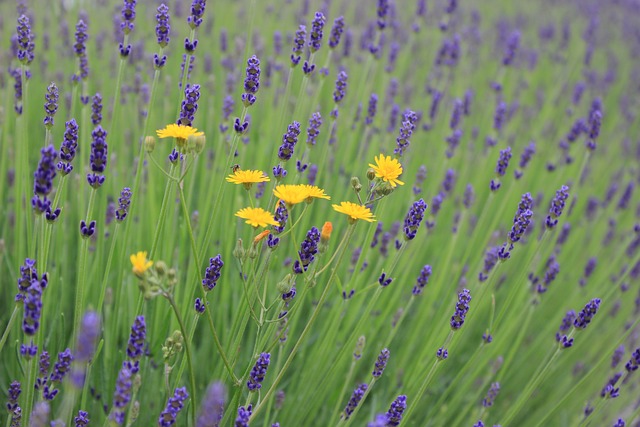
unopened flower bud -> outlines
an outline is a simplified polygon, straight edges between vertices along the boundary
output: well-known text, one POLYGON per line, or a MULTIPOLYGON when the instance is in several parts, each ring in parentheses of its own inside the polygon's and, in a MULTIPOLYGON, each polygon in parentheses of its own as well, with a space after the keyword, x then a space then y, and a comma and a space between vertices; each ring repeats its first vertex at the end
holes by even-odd
POLYGON ((145 150, 147 153, 151 153, 155 150, 156 144, 156 142, 155 137, 151 136, 146 136, 144 140, 144 146, 145 150))
POLYGON ((367 171, 367 178, 370 182, 371 181, 375 179, 375 170, 373 168, 369 168, 367 171))
POLYGON ((233 256, 238 259, 243 259, 245 255, 245 251, 243 247, 242 240, 243 239, 238 239, 237 243, 233 251, 233 256))

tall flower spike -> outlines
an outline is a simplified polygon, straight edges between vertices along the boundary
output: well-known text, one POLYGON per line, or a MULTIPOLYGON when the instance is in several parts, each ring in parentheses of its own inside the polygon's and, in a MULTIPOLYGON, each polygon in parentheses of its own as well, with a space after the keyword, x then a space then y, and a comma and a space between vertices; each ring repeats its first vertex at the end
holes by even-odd
POLYGON ((17 58, 19 62, 27 65, 33 62, 35 45, 34 41, 35 37, 32 31, 29 18, 25 15, 21 15, 17 21, 17 58))
POLYGON ((295 34, 294 45, 292 49, 292 53, 290 57, 291 61, 291 67, 294 67, 298 65, 302 56, 306 38, 306 28, 304 25, 300 25, 298 29, 295 34))
POLYGON ((351 397, 347 405, 344 410, 343 415, 345 420, 349 419, 352 414, 362 399, 368 387, 367 383, 363 383, 356 387, 353 392, 351 397))
POLYGON ((462 327, 465 321, 466 315, 469 309, 469 304, 471 297, 469 290, 463 289, 458 295, 458 301, 456 304, 455 311, 451 318, 450 323, 452 330, 456 331, 462 327))
POLYGON ((200 85, 196 84, 187 84, 184 91, 184 99, 182 102, 181 107, 180 116, 177 122, 178 125, 187 126, 191 126, 198 108, 198 101, 200 97, 200 85))
POLYGON ((157 43, 162 47, 166 47, 170 40, 170 22, 169 9, 163 2, 157 9, 156 20, 157 24, 155 29, 155 33, 157 38, 157 43))
POLYGON ((307 271, 309 265, 313 262, 318 251, 318 246, 320 239, 320 232, 316 227, 312 227, 308 232, 305 239, 301 244, 300 250, 297 252, 300 259, 296 259, 293 264, 293 272, 296 274, 301 274, 307 271))
POLYGON ((374 367, 374 369, 372 373, 373 377, 378 378, 382 375, 387 363, 390 356, 390 353, 388 349, 384 348, 379 355, 374 367))
POLYGON ((329 39, 329 47, 334 50, 338 45, 340 41, 342 34, 344 30, 344 17, 340 16, 334 20, 329 39))
POLYGON ((246 108, 254 104, 256 100, 255 94, 258 92, 260 84, 260 60, 254 55, 247 60, 246 75, 244 82, 244 87, 245 93, 242 94, 241 98, 246 108))
POLYGON ((407 110, 404 114, 402 124, 399 131, 399 135, 396 139, 396 147, 393 152, 400 157, 404 154, 404 150, 408 148, 410 143, 410 139, 415 128, 418 118, 417 114, 411 110, 407 110))
POLYGON ((224 384, 220 382, 215 382, 208 386, 200 408, 195 427, 218 427, 223 417, 224 406, 226 398, 226 392, 224 384))
POLYGON ((585 306, 578 314, 572 325, 577 329, 585 329, 592 320, 595 315, 599 309, 601 301, 599 298, 595 298, 585 305, 585 306))
POLYGON ((316 144, 316 140, 320 132, 319 129, 322 124, 322 118, 320 112, 314 112, 311 117, 309 121, 309 125, 307 129, 307 134, 308 136, 306 141, 309 146, 313 146, 316 144))
POLYGON ((184 403, 189 396, 187 392, 185 386, 180 388, 176 388, 172 397, 168 399, 167 404, 165 408, 159 417, 158 422, 159 427, 167 427, 171 426, 175 424, 177 416, 184 406, 184 403))
POLYGON ((389 7, 388 0, 378 0, 377 13, 377 23, 379 30, 383 30, 387 25, 387 18, 389 7))
POLYGON ((283 136, 283 141, 282 145, 278 148, 278 156, 281 160, 285 161, 290 160, 294 152, 294 149, 298 141, 298 137, 300 133, 300 123, 294 120, 287 128, 287 132, 283 136))
POLYGON ((491 407, 493 404, 500 390, 500 384, 497 382, 493 383, 492 383, 488 391, 486 396, 483 400, 482 403, 483 407, 491 407))
POLYGON ((415 285, 412 291, 413 296, 417 296, 421 294, 428 283, 430 277, 432 273, 432 269, 430 265, 425 265, 422 269, 415 285))
POLYGON ((202 22, 206 4, 206 0, 193 0, 190 10, 190 14, 187 18, 187 22, 192 29, 194 29, 200 26, 202 22))
POLYGON ((340 71, 338 74, 337 79, 335 83, 335 89, 333 93, 333 98, 335 103, 338 104, 342 101, 346 93, 348 76, 345 71, 340 71))
POLYGON ((99 188, 104 182, 105 178, 102 174, 105 170, 108 158, 107 154, 108 152, 108 146, 106 141, 107 133, 99 124, 92 132, 92 138, 90 160, 91 169, 93 173, 87 175, 87 182, 95 189, 99 188))
POLYGON ((224 264, 219 253, 216 257, 210 258, 210 263, 205 272, 205 276, 201 283, 206 291, 211 291, 216 285, 221 276, 221 270, 224 264))
POLYGON ((514 58, 520 43, 520 32, 516 30, 510 35, 507 41, 502 62, 504 66, 508 66, 512 64, 514 58))
POLYGON ((41 157, 34 175, 34 187, 33 191, 34 195, 32 199, 32 207, 36 214, 41 214, 50 210, 51 201, 47 198, 53 189, 53 180, 56 175, 56 162, 57 154, 54 147, 51 143, 50 145, 41 149, 41 157))
POLYGON ((234 425, 236 427, 249 427, 249 421, 252 414, 252 406, 250 403, 246 408, 243 406, 239 407, 237 413, 238 414, 234 425))
MULTIPOLYGON (((127 347, 127 357, 134 361, 138 360, 143 354, 146 336, 146 325, 144 316, 142 315, 136 317, 132 326, 127 347)), ((132 370, 132 373, 136 373, 138 370, 132 370)))
POLYGON ((102 120, 102 97, 100 93, 96 93, 92 99, 92 113, 91 117, 92 123, 95 126, 99 125, 102 120))
POLYGON ((249 375, 249 379, 247 382, 247 386, 250 392, 253 392, 260 389, 270 363, 270 353, 261 353, 256 362, 249 375))
POLYGON ((407 399, 405 395, 400 395, 393 401, 387 413, 387 426, 391 426, 394 427, 399 425, 402 419, 403 414, 407 407, 406 402, 407 399))
POLYGON ((310 35, 309 46, 310 52, 314 53, 320 49, 323 36, 323 29, 326 22, 325 16, 320 12, 316 12, 314 18, 312 22, 312 27, 310 35))
POLYGON ((73 169, 71 163, 75 157, 76 151, 78 144, 78 126, 74 118, 66 122, 64 137, 59 153, 60 159, 56 166, 59 172, 63 175, 69 174, 73 169))
POLYGON ((135 6, 136 8, 136 0, 124 0, 122 10, 122 20, 121 27, 125 34, 129 34, 134 28, 134 23, 136 15, 135 6))
POLYGON ((557 192, 551 203, 550 209, 545 221, 546 227, 550 229, 554 228, 558 222, 558 218, 562 213, 565 206, 565 203, 569 195, 569 187, 563 185, 557 192))
POLYGON ((47 88, 47 91, 45 95, 45 102, 44 107, 45 113, 44 124, 49 130, 54 124, 54 117, 58 109, 59 93, 56 84, 52 82, 47 88))
POLYGON ((375 117, 377 111, 378 95, 374 93, 370 97, 368 106, 367 115, 365 119, 365 124, 370 125, 372 124, 375 117))
POLYGON ((85 382, 85 365, 90 361, 93 356, 101 330, 101 324, 99 315, 94 311, 89 311, 84 314, 82 319, 78 336, 75 355, 75 359, 79 364, 74 365, 71 375, 71 381, 78 389, 82 388, 85 382))
POLYGON ((424 214, 427 208, 426 202, 422 198, 417 201, 413 203, 408 212, 405 218, 404 223, 404 234, 406 240, 410 240, 414 239, 416 235, 420 225, 424 217, 424 214))
POLYGON ((128 214, 129 208, 131 201, 132 192, 129 187, 124 187, 118 200, 119 207, 116 211, 115 215, 118 222, 122 222, 128 214))
POLYGON ((113 407, 109 416, 109 419, 120 425, 124 424, 126 407, 131 399, 132 377, 131 371, 123 363, 123 365, 117 377, 113 400, 113 407))

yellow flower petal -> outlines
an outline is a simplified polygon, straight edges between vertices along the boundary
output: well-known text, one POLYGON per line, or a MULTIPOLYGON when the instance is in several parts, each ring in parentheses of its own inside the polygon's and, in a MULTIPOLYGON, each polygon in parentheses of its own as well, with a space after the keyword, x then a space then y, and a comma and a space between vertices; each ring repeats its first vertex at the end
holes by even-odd
POLYGON ((175 124, 169 124, 163 129, 157 130, 156 132, 159 138, 165 138, 172 137, 185 140, 191 136, 202 136, 205 134, 202 132, 198 132, 197 129, 190 126, 186 126, 175 124))
POLYGON ((235 215, 243 219, 246 219, 246 223, 255 227, 265 227, 268 225, 278 225, 280 224, 276 221, 271 213, 261 208, 254 208, 248 207, 239 210, 235 215))
POLYGON ((133 266, 132 270, 134 274, 139 275, 143 275, 146 271, 149 268, 153 265, 153 261, 147 260, 147 252, 145 251, 143 252, 138 252, 130 256, 130 260, 133 266))
POLYGON ((403 170, 402 166, 397 159, 390 158, 392 157, 381 154, 374 158, 376 164, 368 164, 375 172, 375 176, 386 182, 389 182, 392 187, 396 187, 396 185, 404 185, 404 183, 397 178, 402 174, 403 170))
POLYGON ((236 184, 249 184, 263 182, 269 182, 270 178, 262 171, 258 170, 237 170, 226 178, 227 181, 236 184))
POLYGON ((365 206, 354 203, 352 202, 344 201, 339 205, 332 204, 332 206, 336 211, 344 214, 349 216, 353 221, 360 220, 364 220, 369 222, 373 222, 376 220, 374 215, 371 213, 370 209, 365 206))

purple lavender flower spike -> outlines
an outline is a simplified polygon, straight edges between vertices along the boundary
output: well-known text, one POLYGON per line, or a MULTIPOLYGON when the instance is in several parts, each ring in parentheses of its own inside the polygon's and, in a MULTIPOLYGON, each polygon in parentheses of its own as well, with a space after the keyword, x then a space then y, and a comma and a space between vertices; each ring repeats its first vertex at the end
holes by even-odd
POLYGON ((421 294, 428 283, 430 277, 432 273, 432 269, 430 265, 425 265, 422 269, 418 278, 416 284, 413 288, 412 293, 415 297, 421 294))
POLYGON ((213 290, 221 276, 221 270, 224 265, 220 253, 216 257, 210 258, 210 262, 209 266, 205 269, 205 276, 202 281, 203 288, 206 292, 213 290))
POLYGON ((316 140, 320 132, 319 129, 322 124, 322 118, 320 112, 316 112, 312 114, 312 115, 309 121, 309 125, 307 129, 307 143, 309 146, 313 146, 316 144, 316 140))
POLYGON ((170 22, 169 9, 163 2, 157 9, 156 20, 157 24, 156 25, 155 32, 158 44, 163 48, 167 46, 170 40, 170 22))
POLYGON ((115 213, 116 220, 121 223, 126 217, 128 213, 129 208, 131 201, 132 192, 129 187, 124 187, 118 200, 119 206, 115 213))
POLYGON ((146 336, 146 325, 144 316, 141 315, 136 317, 132 326, 127 347, 127 357, 136 363, 130 364, 131 372, 133 374, 138 373, 138 366, 137 362, 143 354, 146 336))
POLYGON ((36 403, 31 414, 30 419, 29 427, 48 427, 53 425, 55 427, 56 424, 50 423, 50 419, 51 409, 49 402, 45 401, 41 401, 36 403))
POLYGON ((206 309, 206 305, 201 298, 196 298, 194 302, 194 308, 197 313, 200 314, 204 313, 206 309))
POLYGON ((301 274, 307 271, 309 265, 313 262, 318 251, 318 245, 320 241, 320 232, 316 227, 312 227, 308 232, 305 239, 301 244, 300 250, 298 251, 299 259, 295 260, 292 267, 295 274, 301 274))
POLYGON ((485 254, 483 271, 479 275, 479 281, 483 282, 487 280, 489 274, 497 263, 499 259, 499 253, 500 247, 495 246, 489 249, 485 254))
POLYGON ((71 364, 74 358, 69 348, 58 354, 58 358, 53 370, 48 379, 47 383, 44 387, 43 396, 46 400, 53 400, 59 391, 53 387, 60 384, 66 375, 71 369, 71 364))
POLYGON ((190 14, 187 18, 187 23, 189 24, 190 28, 194 29, 200 26, 203 20, 202 18, 205 12, 206 0, 193 0, 190 10, 190 14))
POLYGON ((545 221, 546 227, 550 229, 554 228, 558 222, 558 218, 562 213, 567 199, 569 195, 569 187, 563 185, 556 193, 554 198, 551 203, 550 209, 545 221))
POLYGON ((244 87, 245 93, 242 94, 242 101, 246 108, 254 104, 256 100, 255 94, 258 92, 260 84, 260 60, 254 55, 247 60, 246 77, 244 83, 244 87))
POLYGON ((442 347, 438 349, 436 353, 436 357, 439 361, 444 360, 448 358, 448 350, 442 347))
POLYGON ((61 145, 59 155, 61 160, 57 163, 56 167, 62 175, 68 175, 73 169, 71 162, 74 158, 76 153, 78 137, 78 126, 74 118, 65 123, 66 129, 64 135, 64 139, 61 145))
POLYGON ((579 283, 581 287, 585 287, 587 279, 591 276, 597 265, 597 258, 595 257, 591 257, 587 262, 584 269, 583 277, 581 278, 579 283))
POLYGON ((637 348, 633 353, 629 361, 625 364, 625 368, 628 373, 630 373, 637 370, 640 366, 640 348, 637 348))
POLYGON ((514 171, 515 178, 520 179, 523 174, 523 169, 527 166, 536 150, 536 145, 534 141, 531 141, 525 148, 521 156, 519 164, 519 168, 514 171))
POLYGON ((226 392, 224 384, 220 382, 215 382, 208 386, 202 402, 196 423, 196 427, 217 427, 220 423, 222 419, 226 397, 226 392))
POLYGON ((377 25, 380 31, 386 28, 389 9, 389 4, 388 0, 378 0, 377 13, 377 25))
POLYGON ((463 197, 463 204, 466 209, 470 209, 473 204, 475 200, 475 195, 473 187, 471 184, 467 184, 463 197))
POLYGON ((184 99, 181 105, 180 117, 176 124, 186 126, 191 126, 198 108, 198 101, 200 97, 200 85, 196 84, 187 84, 184 91, 184 99))
POLYGON ((323 36, 323 29, 326 22, 325 16, 320 12, 316 12, 314 18, 312 22, 312 27, 310 35, 309 46, 310 52, 313 53, 320 49, 323 36))
POLYGON ((88 362, 93 355, 101 330, 100 316, 94 311, 89 311, 84 314, 81 322, 75 354, 75 360, 79 362, 88 362))
POLYGON ((13 381, 10 385, 8 391, 8 400, 6 406, 7 410, 12 413, 19 408, 19 396, 21 393, 21 384, 17 381, 13 381))
POLYGON ((414 239, 421 223, 424 217, 425 212, 427 208, 427 204, 423 199, 419 199, 419 200, 413 203, 410 209, 405 218, 403 230, 404 230, 405 240, 410 240, 414 239))
POLYGON ((453 331, 460 329, 463 325, 469 308, 469 304, 471 297, 469 290, 463 289, 458 295, 458 301, 456 305, 455 311, 451 318, 450 324, 453 331))
POLYGON ((124 0, 122 10, 122 20, 121 27, 125 34, 129 34, 134 28, 134 23, 136 15, 135 6, 136 8, 136 0, 124 0))
POLYGON ((507 107, 506 103, 504 101, 500 101, 496 107, 494 115, 494 123, 493 128, 497 131, 503 130, 502 129, 505 119, 507 107))
POLYGON ((567 336, 566 333, 570 330, 573 325, 573 323, 576 319, 576 315, 575 311, 571 310, 566 313, 561 323, 558 331, 555 336, 556 341, 564 348, 568 348, 572 346, 574 339, 567 336))
POLYGON ((386 287, 390 285, 392 283, 393 279, 392 277, 386 275, 386 273, 383 273, 379 276, 378 281, 381 287, 386 287))
POLYGON ((387 426, 395 427, 399 425, 402 419, 403 414, 407 407, 406 402, 407 399, 405 395, 400 395, 393 401, 387 413, 388 420, 387 422, 387 426))
POLYGON ((408 110, 404 113, 402 124, 400 128, 399 135, 396 139, 396 148, 394 149, 394 153, 401 157, 409 146, 412 134, 415 129, 418 118, 415 112, 408 110))
POLYGON ((378 95, 374 93, 370 97, 368 106, 367 115, 365 119, 365 123, 368 125, 372 124, 375 117, 377 111, 378 95))
POLYGON ((290 159, 294 152, 294 148, 298 141, 298 137, 300 133, 300 123, 294 120, 287 128, 287 132, 283 136, 283 144, 279 148, 278 152, 278 156, 281 160, 286 161, 290 159))
POLYGON ((21 15, 17 21, 17 48, 16 59, 23 64, 28 65, 33 61, 34 57, 35 44, 34 41, 35 37, 32 31, 29 18, 25 15, 21 15))
POLYGON ((342 100, 346 94, 348 74, 344 71, 340 71, 338 74, 333 95, 334 103, 339 104, 342 100))
POLYGON ((334 20, 329 39, 329 45, 330 49, 335 49, 338 45, 340 41, 342 34, 344 30, 344 17, 340 16, 334 20))
POLYGON ((624 356, 625 351, 625 347, 622 343, 614 352, 612 356, 611 367, 613 369, 615 369, 619 364, 624 356))
POLYGON ((450 121, 450 129, 454 130, 455 129, 459 126, 464 107, 463 101, 456 99, 454 101, 451 118, 450 121))
POLYGON ((509 37, 507 41, 507 45, 506 45, 502 62, 504 66, 510 66, 513 62, 516 53, 520 43, 520 36, 521 38, 520 32, 516 30, 509 37))
POLYGON ((92 113, 91 118, 93 126, 98 126, 102 120, 102 107, 103 109, 102 101, 102 97, 100 93, 96 93, 92 99, 92 113))
POLYGON ((59 93, 57 86, 53 82, 47 87, 47 91, 45 95, 45 101, 44 108, 45 112, 44 125, 49 129, 53 128, 54 122, 54 117, 58 109, 59 93))
POLYGON ((57 154, 54 147, 51 143, 50 145, 41 149, 41 157, 34 175, 34 187, 33 191, 34 195, 32 199, 32 207, 37 215, 51 210, 51 201, 47 198, 53 189, 53 180, 56 175, 56 162, 57 154))
POLYGON ((577 329, 585 329, 592 320, 598 310, 600 306, 601 301, 599 298, 595 298, 585 305, 585 306, 578 314, 572 325, 577 329))
POLYGON ((500 390, 500 384, 497 382, 493 383, 492 383, 488 391, 486 396, 483 400, 482 403, 483 407, 491 407, 493 404, 500 390))
POLYGON ((124 424, 126 407, 131 399, 132 377, 131 371, 123 364, 116 381, 116 385, 113 400, 113 407, 109 416, 109 419, 120 425, 124 424))
POLYGON ((84 427, 89 426, 90 420, 88 412, 81 410, 79 410, 77 415, 74 419, 74 427, 84 427))
POLYGON ((270 363, 270 353, 261 353, 251 371, 247 386, 250 392, 256 391, 260 389, 270 363))
POLYGON ((343 412, 343 418, 347 421, 353 413, 364 396, 364 395, 368 388, 368 384, 364 383, 355 388, 349 401, 343 412))
POLYGON ((295 34, 294 45, 292 49, 292 53, 290 57, 291 61, 291 67, 294 67, 298 65, 302 56, 306 38, 306 28, 304 25, 300 25, 298 29, 295 34))
POLYGON ((533 206, 533 200, 530 193, 525 193, 522 197, 515 216, 511 230, 508 234, 507 241, 500 249, 498 254, 500 259, 504 261, 510 257, 510 251, 513 249, 516 242, 520 241, 530 224, 533 213, 531 209, 533 206))
POLYGON ((589 137, 586 142, 586 146, 589 151, 595 150, 596 146, 596 142, 600 132, 602 118, 602 114, 600 110, 595 110, 590 114, 589 121, 589 137))
POLYGON ((177 416, 184 406, 184 403, 189 396, 185 387, 184 387, 174 389, 174 395, 168 399, 167 404, 165 408, 160 415, 158 421, 158 425, 161 427, 167 427, 171 426, 175 424, 177 416))
POLYGON ((385 348, 381 351, 375 364, 374 370, 373 370, 372 374, 374 378, 379 378, 383 373, 388 361, 390 354, 389 350, 385 348))
POLYGON ((239 407, 237 412, 238 414, 234 426, 237 427, 249 427, 249 420, 252 413, 252 406, 250 403, 246 408, 243 406, 239 407))
POLYGON ((87 180, 92 187, 96 189, 102 185, 104 181, 104 176, 102 174, 105 170, 108 158, 108 146, 106 141, 107 133, 99 124, 92 132, 92 139, 90 161, 91 169, 93 173, 87 175, 87 180))

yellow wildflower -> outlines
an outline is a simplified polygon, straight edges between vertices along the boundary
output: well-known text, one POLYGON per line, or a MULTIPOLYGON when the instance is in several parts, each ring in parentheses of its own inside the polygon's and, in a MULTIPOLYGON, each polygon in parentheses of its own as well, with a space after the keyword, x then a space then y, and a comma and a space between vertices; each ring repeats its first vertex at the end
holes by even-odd
POLYGON ((306 200, 309 196, 309 192, 304 185, 277 185, 273 192, 274 195, 281 200, 282 200, 289 206, 297 204, 302 202, 306 200))
POLYGON ((259 170, 242 170, 238 169, 226 178, 227 181, 236 184, 243 184, 247 189, 251 188, 253 183, 268 182, 270 181, 270 178, 263 172, 259 170))
POLYGON ((390 158, 392 157, 381 154, 375 158, 376 165, 370 164, 369 165, 375 172, 375 177, 380 178, 384 181, 389 183, 392 187, 396 187, 396 185, 404 185, 404 183, 397 178, 402 174, 403 170, 402 166, 397 159, 390 158))
POLYGON ((320 198, 330 200, 330 196, 326 195, 324 190, 314 185, 302 185, 302 186, 307 193, 307 198, 306 196, 307 201, 311 201, 316 198, 320 198))
POLYGON ((143 251, 131 255, 130 260, 133 266, 132 270, 135 275, 140 277, 143 276, 146 271, 153 265, 153 261, 147 260, 147 251, 141 252, 143 251))
POLYGON ((246 219, 246 223, 255 227, 265 227, 268 225, 278 225, 280 224, 276 221, 271 213, 261 208, 256 208, 248 207, 239 210, 235 215, 243 219, 246 219))
POLYGON ((202 132, 198 132, 197 129, 190 126, 186 126, 175 124, 168 124, 165 128, 156 131, 159 138, 167 138, 172 137, 183 141, 187 139, 191 136, 202 136, 205 134, 202 132))
POLYGON ((368 207, 351 202, 345 201, 347 202, 342 201, 340 205, 332 205, 334 209, 338 212, 348 215, 350 218, 350 224, 358 220, 364 220, 370 222, 375 222, 375 216, 373 215, 368 207))

